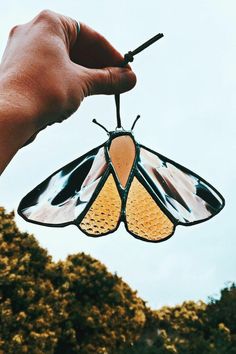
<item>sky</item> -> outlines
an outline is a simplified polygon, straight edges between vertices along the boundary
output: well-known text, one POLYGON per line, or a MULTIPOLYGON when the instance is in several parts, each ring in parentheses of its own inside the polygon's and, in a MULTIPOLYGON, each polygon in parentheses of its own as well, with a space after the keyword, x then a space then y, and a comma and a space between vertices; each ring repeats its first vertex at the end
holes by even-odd
MULTIPOLYGON (((35 2, 28 0, 0 2, 0 55, 4 51, 9 31, 14 25, 28 22, 41 10, 48 8, 86 23, 101 33, 122 53, 132 50, 157 33, 164 32, 164 38, 135 57, 132 67, 137 76, 137 85, 133 90, 121 96, 121 110, 123 126, 128 130, 137 114, 142 114, 135 128, 135 137, 137 141, 187 167, 211 183, 225 197, 226 205, 222 212, 208 222, 189 227, 178 226, 172 238, 159 244, 146 243, 136 239, 127 233, 122 224, 117 232, 98 239, 89 238, 74 226, 63 228, 48 228, 28 223, 16 215, 16 220, 20 229, 34 234, 42 247, 46 248, 55 261, 79 252, 84 252, 98 259, 107 266, 110 271, 118 274, 153 308, 178 304, 186 300, 207 300, 209 296, 216 296, 228 281, 236 281, 236 256, 235 209, 236 191, 235 184, 236 166, 235 161, 236 143, 236 4, 234 0, 191 0, 167 1, 151 0, 143 1, 73 0, 61 1, 55 0, 35 2)), ((78 111, 67 121, 48 128, 39 135, 34 143, 18 152, 0 179, 0 204, 9 211, 16 210, 22 197, 54 171, 108 139, 105 132, 91 122, 94 117, 112 131, 116 126, 114 97, 102 95, 85 99, 78 111)))

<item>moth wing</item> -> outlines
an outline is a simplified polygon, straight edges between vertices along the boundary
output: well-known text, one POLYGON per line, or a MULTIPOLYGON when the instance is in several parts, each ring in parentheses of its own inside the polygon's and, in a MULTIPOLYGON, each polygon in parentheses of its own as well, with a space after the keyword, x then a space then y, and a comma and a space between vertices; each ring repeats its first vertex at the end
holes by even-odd
POLYGON ((175 225, 171 219, 165 214, 158 204, 151 195, 147 188, 146 188, 144 179, 135 171, 134 176, 131 182, 126 201, 125 214, 125 223, 127 231, 135 237, 146 241, 155 242, 159 242, 167 239, 173 234, 175 229, 175 225))
POLYGON ((207 220, 217 214, 224 206, 224 200, 220 193, 211 185, 192 171, 161 155, 141 145, 140 150, 139 159, 137 165, 139 173, 143 180, 144 186, 149 190, 153 197, 164 212, 175 223, 185 225, 189 225, 201 222, 207 220))
POLYGON ((18 209, 18 213, 26 220, 32 222, 49 226, 65 226, 72 223, 76 223, 82 218, 85 211, 90 206, 100 184, 104 182, 108 165, 106 161, 104 146, 99 146, 86 154, 78 158, 55 172, 25 196, 20 203, 18 209))
POLYGON ((87 211, 84 217, 78 226, 83 232, 89 236, 101 236, 110 233, 114 232, 118 227, 120 223, 122 202, 117 187, 114 177, 110 169, 108 176, 103 185, 99 190, 99 192, 90 207, 87 211))

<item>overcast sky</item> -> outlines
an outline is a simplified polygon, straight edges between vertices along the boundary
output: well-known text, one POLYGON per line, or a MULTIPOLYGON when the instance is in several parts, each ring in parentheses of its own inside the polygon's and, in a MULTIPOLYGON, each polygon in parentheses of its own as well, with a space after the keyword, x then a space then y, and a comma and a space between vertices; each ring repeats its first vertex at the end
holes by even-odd
MULTIPOLYGON (((67 255, 83 251, 104 262, 110 271, 116 272, 154 308, 164 305, 176 304, 188 299, 199 300, 218 293, 227 281, 236 281, 236 256, 235 209, 236 191, 235 183, 236 167, 235 160, 236 148, 236 0, 194 0, 165 1, 153 0, 141 1, 75 0, 34 2, 29 0, 14 1, 8 0, 0 3, 0 53, 4 50, 10 28, 16 24, 27 22, 41 10, 47 8, 72 17, 88 24, 107 37, 122 54, 133 49, 158 32, 163 32, 165 37, 137 57, 132 65, 138 79, 136 87, 121 97, 121 109, 124 128, 129 128, 138 113, 142 116, 135 129, 135 138, 143 144, 193 170, 216 187, 226 198, 226 207, 219 215, 205 223, 186 228, 179 226, 171 240, 158 244, 146 243, 135 239, 125 231, 123 226, 115 233, 100 239, 88 238, 74 226, 58 229, 42 227, 28 223, 17 216, 17 222, 20 228, 34 234, 41 246, 47 248, 54 260, 65 259, 67 255)), ((98 96, 87 98, 73 117, 61 125, 56 125, 41 133, 35 142, 18 153, 0 179, 0 204, 9 210, 16 209, 22 197, 55 170, 105 141, 107 137, 104 131, 90 122, 94 117, 111 130, 115 127, 115 109, 113 96, 98 96)))

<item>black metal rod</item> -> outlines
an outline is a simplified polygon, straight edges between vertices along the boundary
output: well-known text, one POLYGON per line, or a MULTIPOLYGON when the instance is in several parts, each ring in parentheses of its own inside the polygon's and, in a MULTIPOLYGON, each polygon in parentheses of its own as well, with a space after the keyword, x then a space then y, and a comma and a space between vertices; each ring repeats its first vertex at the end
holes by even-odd
POLYGON ((135 55, 139 53, 155 42, 160 39, 164 36, 163 33, 160 33, 158 34, 153 37, 137 48, 133 51, 132 52, 133 55, 135 55))
POLYGON ((120 109, 120 95, 118 94, 116 94, 115 97, 116 110, 117 122, 117 128, 121 128, 122 127, 121 124, 120 109))

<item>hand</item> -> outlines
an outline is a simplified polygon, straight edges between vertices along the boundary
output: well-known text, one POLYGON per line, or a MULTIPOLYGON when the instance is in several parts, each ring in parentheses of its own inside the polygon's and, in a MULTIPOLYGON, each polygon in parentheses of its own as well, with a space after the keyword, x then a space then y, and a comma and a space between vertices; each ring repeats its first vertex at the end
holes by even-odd
MULTIPOLYGON (((11 30, 0 68, 0 132, 0 140, 3 144, 2 153, 13 148, 5 145, 13 143, 15 151, 10 152, 11 157, 23 145, 40 130, 56 122, 61 122, 77 110, 84 97, 95 94, 108 94, 121 93, 130 89, 136 84, 136 78, 130 67, 118 68, 123 59, 122 55, 114 49, 105 38, 84 24, 80 24, 80 32, 77 36, 77 21, 51 11, 45 10, 28 23, 15 27, 11 30), (19 135, 12 143, 12 135, 9 139, 5 135, 14 131, 14 135, 19 135)), ((0 162, 4 157, 0 156, 0 162)))

